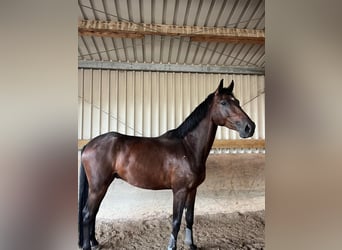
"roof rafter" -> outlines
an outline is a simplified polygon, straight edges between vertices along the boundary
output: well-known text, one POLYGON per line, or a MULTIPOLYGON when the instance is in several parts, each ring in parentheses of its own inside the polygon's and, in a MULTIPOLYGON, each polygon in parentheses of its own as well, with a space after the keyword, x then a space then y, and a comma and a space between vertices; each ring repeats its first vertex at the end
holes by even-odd
POLYGON ((234 28, 216 27, 185 26, 157 24, 140 24, 129 22, 103 21, 94 20, 79 20, 78 27, 78 32, 80 36, 97 36, 102 37, 125 38, 142 38, 146 35, 175 36, 180 37, 190 37, 191 41, 202 42, 212 42, 235 43, 264 44, 265 40, 265 34, 264 30, 238 29, 234 28))

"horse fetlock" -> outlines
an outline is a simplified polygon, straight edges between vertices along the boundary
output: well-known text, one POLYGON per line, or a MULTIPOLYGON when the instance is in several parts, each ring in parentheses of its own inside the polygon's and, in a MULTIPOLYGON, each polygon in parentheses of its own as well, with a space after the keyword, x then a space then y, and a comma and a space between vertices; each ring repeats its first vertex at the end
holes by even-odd
POLYGON ((193 245, 193 243, 192 230, 188 228, 186 228, 185 231, 185 241, 184 239, 185 244, 189 246, 193 245))
POLYGON ((92 250, 96 250, 100 249, 100 246, 98 245, 94 245, 96 246, 92 246, 91 249, 92 250))
POLYGON ((99 244, 95 245, 90 244, 88 245, 89 244, 85 245, 82 247, 82 250, 96 250, 100 249, 100 248, 99 244))
POLYGON ((168 248, 166 249, 171 250, 176 250, 176 246, 177 242, 174 236, 172 235, 174 234, 171 234, 170 239, 168 244, 168 248))
POLYGON ((98 241, 94 238, 90 240, 90 244, 92 248, 93 250, 93 248, 97 248, 99 245, 98 241))
POLYGON ((197 247, 193 242, 193 237, 192 230, 188 228, 186 228, 185 231, 185 238, 184 243, 188 246, 189 246, 191 250, 195 250, 199 249, 197 247))
POLYGON ((82 250, 92 250, 91 246, 89 245, 91 244, 84 244, 82 248, 82 250))

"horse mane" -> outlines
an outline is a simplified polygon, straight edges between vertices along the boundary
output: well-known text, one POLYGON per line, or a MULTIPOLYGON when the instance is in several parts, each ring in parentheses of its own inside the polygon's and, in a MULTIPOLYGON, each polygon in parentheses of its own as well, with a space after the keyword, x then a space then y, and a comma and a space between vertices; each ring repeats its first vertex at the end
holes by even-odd
POLYGON ((196 128, 200 121, 204 119, 206 116, 213 99, 215 93, 211 93, 213 94, 208 95, 206 99, 196 107, 192 113, 182 122, 182 124, 175 129, 171 130, 166 133, 166 136, 170 136, 178 138, 183 138, 191 131, 196 128))

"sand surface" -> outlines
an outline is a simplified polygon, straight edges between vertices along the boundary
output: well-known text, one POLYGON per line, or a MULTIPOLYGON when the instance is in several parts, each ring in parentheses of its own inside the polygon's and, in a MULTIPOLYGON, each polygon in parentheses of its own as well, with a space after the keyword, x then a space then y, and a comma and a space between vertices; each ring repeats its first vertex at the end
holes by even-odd
MULTIPOLYGON (((203 250, 216 249, 264 249, 264 240, 265 222, 264 218, 265 200, 265 179, 264 174, 265 154, 223 154, 221 155, 210 155, 207 162, 206 180, 198 189, 195 206, 194 240, 198 247, 203 250)), ((97 238, 101 245, 100 249, 166 249, 171 231, 172 193, 170 190, 154 191, 136 188, 120 180, 115 180, 109 189, 104 200, 101 205, 97 220, 96 228, 97 238)), ((185 222, 184 215, 178 241, 178 249, 190 249, 183 244, 184 236, 185 222)))
MULTIPOLYGON (((194 227, 194 240, 199 249, 203 250, 254 249, 264 249, 264 232, 265 230, 264 211, 251 212, 241 213, 237 212, 229 214, 219 213, 221 214, 201 215, 196 217, 194 227)), ((115 249, 167 249, 167 246, 171 229, 171 216, 168 218, 162 218, 143 220, 117 221, 99 221, 96 229, 98 238, 101 245, 100 249, 106 250, 115 249)), ((190 249, 183 243, 184 237, 185 225, 183 220, 177 243, 178 249, 190 249)))

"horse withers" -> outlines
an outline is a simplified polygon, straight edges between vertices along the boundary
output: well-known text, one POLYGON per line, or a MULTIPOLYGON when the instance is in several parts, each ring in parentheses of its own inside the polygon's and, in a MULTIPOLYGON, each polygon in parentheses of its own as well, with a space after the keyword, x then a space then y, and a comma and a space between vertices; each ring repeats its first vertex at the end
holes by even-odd
POLYGON ((185 221, 186 219, 185 242, 191 249, 198 249, 194 243, 192 230, 194 218, 194 207, 197 188, 205 179, 206 161, 213 143, 218 126, 224 126, 237 131, 242 138, 250 137, 254 134, 255 124, 241 108, 239 102, 233 94, 234 82, 232 81, 228 88, 223 88, 223 78, 216 91, 210 94, 185 120, 178 128, 171 130, 160 136, 151 138, 130 136, 112 132, 101 135, 93 139, 82 149, 79 185, 79 247, 84 250, 88 250, 98 245, 95 235, 95 220, 101 202, 111 182, 117 177, 137 187, 156 190, 167 189, 172 189, 173 195, 173 207, 172 230, 167 249, 175 250, 183 212, 186 208, 185 221))

